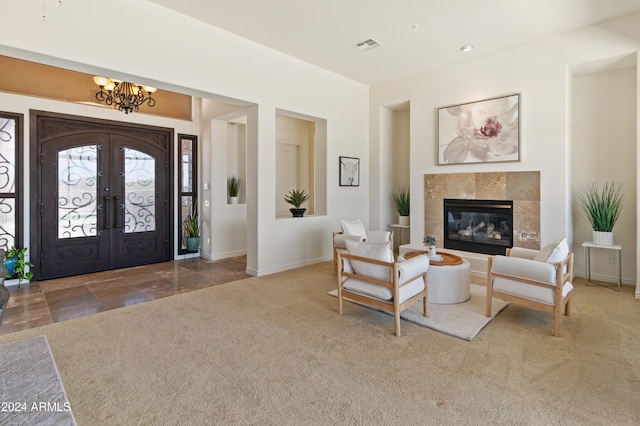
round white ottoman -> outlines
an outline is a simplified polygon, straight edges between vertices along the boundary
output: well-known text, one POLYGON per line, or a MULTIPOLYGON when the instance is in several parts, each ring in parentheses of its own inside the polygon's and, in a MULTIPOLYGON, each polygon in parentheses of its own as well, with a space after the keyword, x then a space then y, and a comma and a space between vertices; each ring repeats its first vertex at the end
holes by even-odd
POLYGON ((428 302, 438 304, 453 304, 465 302, 470 298, 470 263, 463 259, 462 264, 454 265, 447 265, 439 266, 431 261, 428 271, 428 302))

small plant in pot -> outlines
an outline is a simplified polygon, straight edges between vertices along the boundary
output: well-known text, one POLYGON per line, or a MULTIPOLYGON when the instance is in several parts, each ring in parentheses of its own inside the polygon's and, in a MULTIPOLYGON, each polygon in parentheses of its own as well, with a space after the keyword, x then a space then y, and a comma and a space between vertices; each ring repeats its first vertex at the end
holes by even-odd
POLYGON ((185 233, 186 245, 186 250, 189 252, 198 252, 200 245, 201 228, 202 222, 199 218, 197 203, 196 199, 190 206, 189 212, 183 223, 185 233))
POLYGON ((624 199, 620 185, 611 182, 607 182, 601 187, 596 183, 588 184, 581 189, 577 196, 586 218, 591 225, 593 230, 593 243, 601 245, 613 245, 613 236, 612 229, 619 218, 621 213, 624 199))
POLYGON ((17 248, 13 246, 3 255, 3 265, 7 270, 7 278, 18 278, 19 282, 19 287, 23 280, 31 280, 33 276, 31 270, 27 271, 26 267, 31 268, 35 266, 29 261, 25 261, 24 257, 27 251, 27 248, 17 248))
POLYGON ((232 177, 228 179, 227 186, 231 205, 232 204, 237 204, 240 186, 240 179, 235 177, 236 176, 232 176, 232 177))
POLYGON ((310 196, 304 189, 302 190, 292 189, 294 190, 290 190, 288 194, 284 196, 284 200, 289 204, 293 205, 295 207, 290 209, 293 217, 303 217, 306 210, 306 208, 301 208, 302 204, 309 200, 310 196))
POLYGON ((410 195, 408 190, 403 187, 393 195, 394 203, 397 211, 399 215, 399 225, 409 225, 410 205, 410 195))
POLYGON ((425 245, 429 247, 429 255, 435 255, 436 253, 436 249, 437 237, 433 235, 428 235, 424 237, 423 242, 425 245))

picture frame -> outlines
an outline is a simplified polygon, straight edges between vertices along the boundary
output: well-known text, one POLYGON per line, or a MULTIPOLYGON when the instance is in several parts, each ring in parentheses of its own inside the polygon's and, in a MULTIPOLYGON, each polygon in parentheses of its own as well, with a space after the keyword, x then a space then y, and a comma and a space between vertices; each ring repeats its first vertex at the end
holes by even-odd
POLYGON ((520 94, 514 94, 505 96, 439 108, 438 113, 438 165, 473 163, 520 161, 519 131, 519 116, 520 94))
POLYGON ((355 157, 339 156, 339 186, 346 186, 355 187, 359 186, 359 169, 360 159, 355 157))

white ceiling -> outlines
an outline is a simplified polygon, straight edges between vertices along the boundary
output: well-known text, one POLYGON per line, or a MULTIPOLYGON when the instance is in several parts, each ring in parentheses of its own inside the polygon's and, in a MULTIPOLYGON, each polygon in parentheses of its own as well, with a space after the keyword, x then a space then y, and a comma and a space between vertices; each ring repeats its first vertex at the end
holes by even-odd
POLYGON ((351 0, 151 0, 153 2, 360 82, 371 85, 483 55, 624 15, 640 11, 640 0, 351 0), (352 46, 370 37, 379 41, 384 46, 364 53, 352 46), (460 52, 460 46, 471 44, 475 49, 466 53, 460 52))

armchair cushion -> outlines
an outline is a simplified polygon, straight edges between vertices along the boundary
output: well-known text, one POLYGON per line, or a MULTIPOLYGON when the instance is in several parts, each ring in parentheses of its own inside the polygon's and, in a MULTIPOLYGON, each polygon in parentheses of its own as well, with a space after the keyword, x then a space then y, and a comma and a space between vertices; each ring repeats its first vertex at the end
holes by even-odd
MULTIPOLYGON (((556 285, 556 272, 555 265, 539 261, 516 257, 494 256, 492 266, 492 273, 510 276, 516 278, 535 281, 554 286, 556 285)), ((552 289, 525 283, 497 276, 493 282, 493 289, 500 292, 539 302, 548 305, 554 305, 554 292, 552 289)), ((569 280, 563 286, 563 298, 574 288, 569 280)))
POLYGON ((391 232, 385 231, 380 231, 368 230, 367 233, 366 241, 373 243, 385 243, 390 241, 391 232))
MULTIPOLYGON (((385 262, 393 262, 393 254, 390 246, 390 242, 384 243, 371 243, 363 241, 359 242, 351 240, 346 240, 347 251, 351 254, 368 258, 385 262)), ((389 282, 390 281, 391 271, 389 267, 383 265, 379 265, 351 259, 351 264, 356 274, 389 282)))
POLYGON ((367 238, 367 233, 365 227, 359 219, 352 222, 349 222, 344 220, 340 220, 341 225, 343 233, 347 235, 352 235, 361 237, 365 239, 367 238))
POLYGON ((346 248, 346 240, 352 240, 358 242, 364 241, 366 239, 365 238, 361 236, 351 235, 347 235, 343 233, 337 233, 334 237, 334 246, 338 248, 346 248))
MULTIPOLYGON (((343 283, 343 288, 355 292, 382 300, 393 300, 393 293, 392 289, 379 285, 369 283, 353 278, 348 278, 343 283)), ((427 270, 429 266, 429 259, 425 256, 416 256, 416 257, 398 264, 398 268, 400 276, 399 280, 401 285, 404 279, 409 279, 421 274, 427 270)), ((402 303, 425 289, 425 282, 421 275, 420 277, 410 282, 399 287, 399 303, 402 303)), ((369 266, 377 266, 387 269, 391 274, 391 266, 371 265, 369 266)), ((357 263, 363 264, 364 262, 353 261, 354 264, 357 263)), ((365 276, 373 277, 370 274, 365 276)), ((357 272, 360 275, 365 275, 357 272)))
POLYGON ((527 259, 502 256, 494 256, 492 268, 492 272, 499 274, 537 281, 552 285, 555 285, 555 267, 551 264, 527 259))
POLYGON ((536 255, 533 260, 550 263, 556 263, 560 262, 566 258, 569 253, 569 249, 568 244, 566 238, 562 240, 550 243, 544 246, 536 255))

